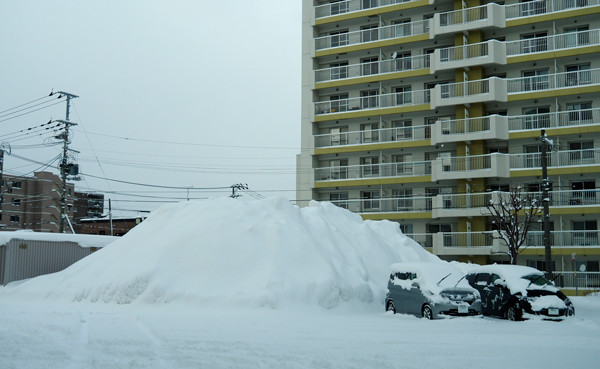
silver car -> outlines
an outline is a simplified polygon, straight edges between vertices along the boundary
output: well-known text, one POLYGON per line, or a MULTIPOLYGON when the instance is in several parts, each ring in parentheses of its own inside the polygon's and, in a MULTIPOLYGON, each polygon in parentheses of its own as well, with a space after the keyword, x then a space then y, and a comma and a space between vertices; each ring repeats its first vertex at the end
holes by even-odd
POLYGON ((465 279, 465 275, 455 266, 449 263, 441 261, 434 263, 398 263, 391 266, 391 274, 388 283, 388 290, 385 301, 386 310, 395 313, 402 313, 411 314, 428 319, 434 319, 446 316, 469 316, 480 315, 482 310, 480 295, 478 291, 471 287, 465 279))

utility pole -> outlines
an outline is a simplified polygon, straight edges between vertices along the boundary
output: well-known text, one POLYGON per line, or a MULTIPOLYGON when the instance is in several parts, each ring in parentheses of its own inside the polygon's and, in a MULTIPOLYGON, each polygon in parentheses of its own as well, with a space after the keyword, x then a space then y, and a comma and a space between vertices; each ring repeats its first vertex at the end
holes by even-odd
POLYGON ((544 129, 541 129, 541 155, 542 177, 542 197, 544 218, 543 219, 543 228, 544 234, 543 236, 545 252, 545 260, 546 278, 552 281, 552 263, 551 248, 550 225, 549 200, 549 191, 550 183, 547 172, 548 162, 547 153, 548 155, 548 146, 552 147, 553 143, 552 140, 549 140, 544 129))
POLYGON ((111 203, 111 199, 109 197, 108 201, 109 209, 109 218, 110 232, 110 236, 113 236, 114 234, 113 224, 112 213, 111 203))
POLYGON ((1 219, 3 202, 4 188, 3 171, 4 163, 4 155, 5 151, 8 151, 9 155, 11 154, 11 149, 10 144, 6 143, 2 143, 1 145, 0 143, 0 217, 1 219))
POLYGON ((69 130, 70 126, 77 125, 69 121, 70 115, 70 105, 71 99, 79 97, 75 95, 61 91, 57 92, 67 97, 66 108, 66 118, 64 121, 58 120, 65 125, 64 132, 56 137, 63 140, 63 154, 60 168, 62 185, 61 192, 61 211, 59 227, 59 233, 63 233, 65 226, 65 219, 67 216, 66 196, 67 184, 67 176, 69 170, 68 155, 69 147, 68 149, 69 142, 69 130))

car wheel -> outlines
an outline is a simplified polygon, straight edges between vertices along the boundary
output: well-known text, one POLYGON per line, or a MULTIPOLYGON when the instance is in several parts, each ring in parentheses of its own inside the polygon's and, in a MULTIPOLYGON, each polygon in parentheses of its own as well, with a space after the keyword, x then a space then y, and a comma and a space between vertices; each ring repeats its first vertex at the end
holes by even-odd
POLYGON ((428 319, 428 320, 432 320, 433 318, 433 313, 431 307, 428 305, 424 305, 422 309, 422 317, 428 319))
POLYGON ((396 314, 396 311, 394 303, 391 301, 387 302, 386 311, 390 312, 390 311, 395 314, 396 314))
POLYGON ((518 304, 519 303, 514 303, 510 305, 506 311, 505 316, 508 320, 514 321, 518 321, 522 320, 522 316, 523 316, 522 310, 518 304))

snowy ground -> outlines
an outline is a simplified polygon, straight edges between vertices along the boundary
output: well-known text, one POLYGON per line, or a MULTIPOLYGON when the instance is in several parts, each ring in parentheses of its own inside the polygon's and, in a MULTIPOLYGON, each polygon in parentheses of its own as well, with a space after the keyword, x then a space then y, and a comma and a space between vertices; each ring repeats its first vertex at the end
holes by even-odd
POLYGON ((126 305, 79 303, 49 303, 10 301, 0 301, 0 364, 3 369, 79 368, 374 368, 504 368, 508 365, 517 368, 591 368, 600 360, 600 297, 575 298, 577 316, 562 322, 537 321, 513 322, 488 318, 461 318, 437 321, 429 321, 405 315, 392 315, 371 309, 357 308, 278 310, 266 308, 246 308, 214 309, 167 305, 126 305))
POLYGON ((364 221, 359 216, 327 203, 315 203, 300 209, 278 198, 247 202, 236 199, 217 199, 164 206, 128 234, 63 271, 0 287, 0 369, 81 368, 211 368, 503 368, 541 368, 594 367, 600 359, 600 297, 575 298, 576 316, 560 323, 537 320, 517 322, 483 318, 466 318, 431 321, 383 312, 383 301, 392 263, 404 262, 445 263, 402 234, 397 223, 364 221))

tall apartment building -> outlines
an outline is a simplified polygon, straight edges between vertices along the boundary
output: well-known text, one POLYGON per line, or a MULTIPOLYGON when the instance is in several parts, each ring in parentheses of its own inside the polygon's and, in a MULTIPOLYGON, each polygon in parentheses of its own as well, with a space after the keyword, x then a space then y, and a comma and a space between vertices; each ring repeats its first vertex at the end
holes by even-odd
MULTIPOLYGON (((62 181, 58 175, 48 172, 36 172, 33 177, 22 177, 3 175, 2 194, 2 201, 0 209, 0 231, 12 231, 22 229, 28 229, 41 232, 58 232, 60 222, 62 181)), ((74 187, 73 183, 67 183, 66 192, 67 215, 72 221, 74 210, 74 187)))
MULTIPOLYGON (((298 156, 297 199, 330 201, 370 219, 396 220, 404 232, 441 258, 482 263, 505 262, 507 258, 498 242, 488 235, 493 231, 485 205, 500 192, 519 185, 531 196, 540 196, 542 128, 554 143, 548 158, 548 172, 551 183, 550 204, 554 268, 562 272, 585 266, 588 271, 599 271, 600 249, 598 225, 600 218, 600 196, 596 190, 600 180, 600 0, 559 0, 488 2, 477 0, 358 0, 336 1, 303 0, 302 153, 298 156)), ((535 223, 518 263, 545 269, 542 225, 535 223)))

